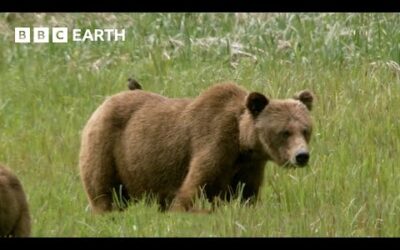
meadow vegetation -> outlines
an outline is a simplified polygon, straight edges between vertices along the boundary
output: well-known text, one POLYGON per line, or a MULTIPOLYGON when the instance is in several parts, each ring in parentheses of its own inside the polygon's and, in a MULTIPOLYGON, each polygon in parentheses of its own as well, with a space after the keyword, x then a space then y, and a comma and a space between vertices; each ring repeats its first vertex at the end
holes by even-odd
POLYGON ((400 15, 388 13, 349 14, 343 13, 250 13, 190 13, 134 13, 79 14, 2 13, 0 19, 0 161, 11 168, 19 177, 26 191, 32 215, 32 237, 70 237, 205 236, 269 236, 400 236, 400 111, 400 15), (315 125, 311 148, 311 159, 308 168, 289 170, 280 168, 271 162, 267 164, 260 202, 252 207, 243 206, 238 201, 222 204, 212 215, 201 215, 158 212, 156 204, 132 203, 126 211, 94 216, 88 211, 88 203, 79 177, 78 164, 81 131, 89 116, 106 97, 127 89, 127 78, 134 76, 142 85, 144 89, 171 97, 194 97, 207 87, 222 81, 235 81, 249 90, 260 91, 272 98, 286 98, 303 89, 310 89, 317 95, 313 113, 315 125), (126 29, 126 42, 95 42, 56 44, 14 44, 14 27, 61 26, 84 29, 105 28, 126 29))

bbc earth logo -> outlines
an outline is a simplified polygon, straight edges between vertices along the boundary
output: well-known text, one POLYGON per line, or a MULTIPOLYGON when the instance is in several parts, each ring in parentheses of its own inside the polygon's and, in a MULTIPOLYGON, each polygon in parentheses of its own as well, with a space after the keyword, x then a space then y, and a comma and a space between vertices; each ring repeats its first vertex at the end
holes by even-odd
POLYGON ((112 42, 125 41, 125 36, 126 34, 125 29, 82 29, 72 29, 70 33, 68 27, 52 27, 51 29, 48 27, 36 27, 32 28, 28 27, 15 27, 15 43, 67 43, 71 41, 74 42, 112 42))

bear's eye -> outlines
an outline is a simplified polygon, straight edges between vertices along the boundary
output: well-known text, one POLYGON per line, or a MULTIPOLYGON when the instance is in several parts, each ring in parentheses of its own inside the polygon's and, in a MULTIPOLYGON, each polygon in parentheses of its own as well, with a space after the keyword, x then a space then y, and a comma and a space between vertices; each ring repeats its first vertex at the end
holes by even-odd
POLYGON ((309 134, 309 130, 308 129, 304 129, 302 132, 303 136, 307 137, 309 134))
POLYGON ((287 130, 284 130, 280 132, 280 137, 286 139, 291 136, 291 132, 287 130))

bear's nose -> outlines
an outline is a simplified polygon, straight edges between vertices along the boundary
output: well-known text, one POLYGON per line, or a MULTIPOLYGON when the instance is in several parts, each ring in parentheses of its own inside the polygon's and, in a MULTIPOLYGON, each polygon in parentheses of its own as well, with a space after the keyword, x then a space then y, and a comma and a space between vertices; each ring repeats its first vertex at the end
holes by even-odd
POLYGON ((301 151, 297 153, 295 157, 296 160, 296 164, 300 166, 304 166, 308 163, 309 157, 309 153, 305 151, 301 151))

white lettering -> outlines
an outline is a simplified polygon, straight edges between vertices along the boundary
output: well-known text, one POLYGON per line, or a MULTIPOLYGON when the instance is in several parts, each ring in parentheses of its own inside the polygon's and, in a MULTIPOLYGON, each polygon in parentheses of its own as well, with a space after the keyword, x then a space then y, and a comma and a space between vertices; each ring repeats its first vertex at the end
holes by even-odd
POLYGON ((81 38, 81 30, 79 29, 73 29, 73 41, 82 41, 81 38))
POLYGON ((83 36, 82 40, 83 42, 87 40, 93 41, 93 37, 90 30, 86 30, 83 36))
POLYGON ((104 41, 103 34, 104 36, 104 31, 100 29, 95 29, 94 41, 99 41, 97 40, 104 41))
MULTIPOLYGON (((125 41, 126 35, 125 29, 117 30, 119 29, 88 29, 84 30, 78 29, 72 29, 72 41, 76 42, 95 41, 105 41, 109 42, 116 41, 125 41)), ((53 27, 51 32, 51 38, 53 43, 67 43, 69 34, 67 27, 53 27)), ((33 43, 48 43, 50 35, 49 28, 47 27, 33 27, 33 43)), ((31 28, 27 27, 15 27, 15 43, 30 43, 30 32, 31 28)))
POLYGON ((122 29, 119 34, 117 28, 115 31, 115 37, 114 41, 119 41, 118 38, 119 37, 121 37, 121 41, 125 41, 125 29, 122 29))
POLYGON ((114 31, 114 29, 104 29, 104 33, 105 32, 107 36, 106 41, 111 41, 111 38, 114 31))

